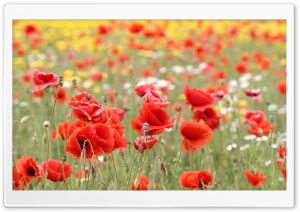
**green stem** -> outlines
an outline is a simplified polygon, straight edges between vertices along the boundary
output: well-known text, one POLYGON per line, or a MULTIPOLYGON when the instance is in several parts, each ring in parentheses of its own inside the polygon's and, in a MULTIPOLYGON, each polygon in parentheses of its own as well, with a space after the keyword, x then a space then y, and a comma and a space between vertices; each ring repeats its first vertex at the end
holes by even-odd
POLYGON ((173 183, 177 169, 177 167, 181 157, 182 151, 183 141, 181 144, 180 150, 179 157, 176 164, 172 178, 171 183, 171 190, 173 186, 173 183))

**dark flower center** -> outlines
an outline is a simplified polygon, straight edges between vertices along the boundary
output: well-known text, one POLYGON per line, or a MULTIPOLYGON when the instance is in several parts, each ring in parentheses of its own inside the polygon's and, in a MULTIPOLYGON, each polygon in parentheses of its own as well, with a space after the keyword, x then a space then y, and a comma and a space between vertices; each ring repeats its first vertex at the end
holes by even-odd
POLYGON ((34 176, 35 174, 35 169, 32 167, 30 167, 27 171, 27 172, 30 176, 34 176))
POLYGON ((85 150, 88 142, 84 142, 87 140, 84 140, 78 139, 78 142, 82 151, 83 147, 85 147, 85 150))

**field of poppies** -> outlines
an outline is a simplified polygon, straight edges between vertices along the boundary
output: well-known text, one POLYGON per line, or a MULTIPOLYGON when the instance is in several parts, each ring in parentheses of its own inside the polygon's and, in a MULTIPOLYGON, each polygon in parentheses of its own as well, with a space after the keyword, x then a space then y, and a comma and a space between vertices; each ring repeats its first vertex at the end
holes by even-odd
POLYGON ((280 20, 266 21, 188 20, 15 20, 13 24, 13 145, 12 189, 18 190, 286 190, 286 184, 286 23, 280 20))

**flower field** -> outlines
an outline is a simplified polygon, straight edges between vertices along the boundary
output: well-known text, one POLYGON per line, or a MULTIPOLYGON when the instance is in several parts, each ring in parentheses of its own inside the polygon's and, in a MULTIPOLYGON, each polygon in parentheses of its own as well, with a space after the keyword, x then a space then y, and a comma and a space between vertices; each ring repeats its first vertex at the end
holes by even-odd
POLYGON ((17 190, 240 190, 286 190, 286 183, 286 25, 285 21, 207 20, 49 20, 16 20, 13 24, 13 145, 12 189, 17 190))

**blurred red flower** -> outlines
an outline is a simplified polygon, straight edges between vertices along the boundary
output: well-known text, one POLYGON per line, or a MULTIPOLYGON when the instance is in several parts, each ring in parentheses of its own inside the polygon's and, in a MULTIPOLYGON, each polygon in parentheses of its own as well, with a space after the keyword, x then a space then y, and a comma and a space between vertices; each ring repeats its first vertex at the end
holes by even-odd
POLYGON ((184 93, 186 98, 186 104, 191 106, 191 109, 194 110, 203 110, 208 107, 210 107, 215 103, 215 99, 209 94, 199 89, 194 88, 190 88, 189 85, 185 85, 184 89, 184 93))
POLYGON ((287 153, 286 146, 282 146, 284 147, 278 149, 277 151, 279 156, 282 158, 286 157, 287 155, 287 153))
POLYGON ((157 143, 158 139, 156 136, 147 136, 147 139, 143 138, 145 137, 140 137, 135 140, 134 143, 134 147, 135 149, 140 151, 143 155, 145 149, 149 149, 153 148, 156 143, 157 143))
POLYGON ((140 109, 138 117, 132 120, 131 124, 132 128, 140 134, 143 135, 144 133, 143 128, 143 124, 146 123, 149 125, 147 131, 148 135, 154 135, 162 133, 165 128, 171 128, 173 127, 173 123, 169 121, 169 115, 162 109, 157 105, 156 105, 152 102, 148 103, 144 103, 142 108, 140 109))
POLYGON ((287 173, 286 172, 286 168, 284 167, 282 167, 281 170, 280 170, 284 178, 284 179, 286 183, 286 177, 287 173))
POLYGON ((142 24, 136 23, 132 23, 134 24, 131 24, 128 28, 131 33, 133 33, 137 34, 141 32, 142 30, 143 32, 144 26, 142 24))
POLYGON ((31 36, 35 34, 39 34, 40 32, 40 31, 37 27, 37 26, 32 24, 28 24, 24 26, 23 30, 25 34, 27 37, 30 36, 31 36))
POLYGON ((150 180, 145 177, 144 175, 140 175, 142 176, 139 176, 139 178, 134 180, 132 183, 132 190, 149 190, 149 186, 150 180))
POLYGON ((258 110, 256 111, 249 111, 244 114, 244 119, 243 124, 244 124, 248 123, 252 125, 257 125, 261 123, 265 122, 266 118, 266 116, 263 111, 258 110))
POLYGON ((77 179, 84 178, 84 172, 81 168, 79 171, 78 169, 75 173, 75 178, 77 179))
POLYGON ((179 179, 179 183, 181 187, 189 188, 191 190, 198 188, 202 190, 206 189, 207 187, 211 185, 212 181, 212 174, 209 172, 204 170, 202 171, 196 171, 188 172, 190 171, 184 172, 182 173, 179 179))
POLYGON ((138 96, 143 97, 146 93, 148 91, 152 91, 150 90, 154 91, 155 90, 155 86, 152 84, 145 84, 137 86, 136 87, 134 90, 138 96))
POLYGON ((92 80, 99 81, 99 82, 103 80, 104 77, 102 73, 94 73, 90 75, 90 77, 92 80))
POLYGON ((49 159, 48 162, 48 169, 47 168, 47 161, 42 162, 42 164, 41 165, 44 171, 48 170, 47 179, 48 179, 53 182, 65 182, 65 179, 69 178, 71 176, 72 172, 72 168, 68 163, 57 160, 51 159, 49 159))
POLYGON ((221 116, 218 115, 216 111, 212 108, 206 108, 205 110, 201 111, 195 111, 195 112, 192 117, 192 119, 198 121, 196 122, 200 122, 202 120, 204 121, 206 125, 208 125, 211 129, 215 129, 219 127, 219 124, 221 116))
POLYGON ((249 130, 248 131, 249 134, 252 134, 258 137, 260 137, 264 135, 264 136, 268 136, 270 132, 274 130, 274 126, 267 121, 264 121, 260 123, 255 125, 251 125, 249 130))
POLYGON ((61 138, 61 139, 65 140, 68 137, 67 134, 69 135, 71 135, 75 129, 76 130, 78 128, 86 126, 87 124, 86 122, 79 120, 74 121, 76 122, 71 122, 69 127, 69 122, 65 122, 58 124, 57 130, 61 138), (69 134, 68 133, 69 131, 69 134))
POLYGON ((55 98, 56 100, 59 104, 61 104, 65 103, 68 99, 67 93, 65 89, 64 88, 60 88, 59 90, 58 88, 58 92, 54 91, 53 96, 54 100, 55 98))
POLYGON ((287 91, 286 86, 286 81, 281 81, 277 83, 277 88, 280 92, 281 94, 286 95, 286 89, 287 91))
POLYGON ((246 63, 242 62, 241 62, 237 64, 236 63, 235 70, 240 74, 244 74, 248 72, 249 71, 246 63))
POLYGON ((244 91, 247 96, 252 97, 256 97, 260 95, 261 94, 261 90, 259 87, 258 89, 254 89, 250 90, 251 89, 245 89, 244 91))
POLYGON ((248 182, 252 185, 256 187, 260 187, 265 181, 266 180, 266 176, 265 176, 258 172, 253 173, 249 170, 245 170, 244 173, 247 178, 248 182))
POLYGON ((192 151, 196 151, 201 148, 203 148, 206 144, 210 142, 212 138, 212 132, 208 125, 204 124, 195 123, 186 121, 185 123, 184 121, 180 128, 180 131, 183 137, 183 149, 187 152, 192 151))
POLYGON ((36 85, 37 86, 31 89, 32 93, 39 91, 52 86, 57 87, 58 85, 58 76, 52 73, 47 74, 42 72, 36 71, 35 70, 32 74, 31 79, 32 83, 36 85))
POLYGON ((155 91, 151 90, 148 90, 143 97, 144 101, 147 103, 153 102, 155 104, 163 108, 168 108, 170 104, 170 102, 165 102, 161 96, 155 91))

